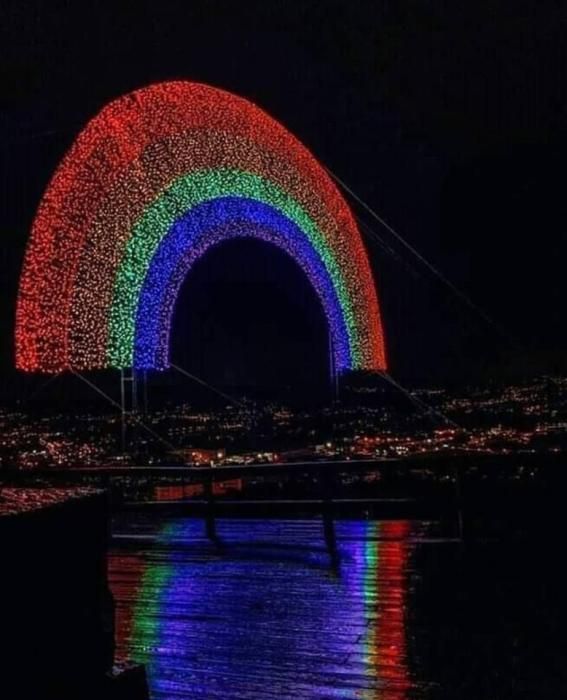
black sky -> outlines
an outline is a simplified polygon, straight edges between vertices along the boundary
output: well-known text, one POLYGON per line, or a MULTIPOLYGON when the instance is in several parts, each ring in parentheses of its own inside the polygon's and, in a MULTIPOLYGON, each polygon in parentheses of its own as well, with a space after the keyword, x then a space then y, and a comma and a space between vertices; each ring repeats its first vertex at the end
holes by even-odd
MULTIPOLYGON (((560 2, 466 2, 437 0, 237 2, 73 2, 4 0, 0 7, 1 143, 0 368, 8 386, 13 385, 13 313, 20 265, 33 214, 55 166, 86 121, 115 96, 155 81, 177 78, 207 82, 250 98, 283 123, 425 256, 516 339, 514 346, 485 324, 403 252, 401 262, 379 248, 369 247, 384 311, 392 371, 418 382, 566 369, 567 332, 563 323, 567 206, 564 175, 567 152, 566 69, 567 4, 560 2)), ((186 289, 176 319, 174 348, 195 368, 202 357, 213 358, 202 371, 213 375, 223 368, 223 381, 248 372, 241 368, 261 364, 260 381, 270 382, 265 358, 272 353, 275 376, 302 367, 308 373, 325 361, 324 330, 315 300, 301 287, 286 300, 280 280, 293 273, 283 258, 257 245, 240 254, 242 273, 234 269, 234 250, 219 251, 201 264, 211 267, 187 282, 199 311, 185 311, 186 289), (221 311, 223 294, 230 296, 229 313, 221 311), (192 351, 188 351, 189 325, 193 324, 192 351), (242 324, 230 321, 242 308, 242 324)), ((400 255, 391 237, 359 212, 400 255)))

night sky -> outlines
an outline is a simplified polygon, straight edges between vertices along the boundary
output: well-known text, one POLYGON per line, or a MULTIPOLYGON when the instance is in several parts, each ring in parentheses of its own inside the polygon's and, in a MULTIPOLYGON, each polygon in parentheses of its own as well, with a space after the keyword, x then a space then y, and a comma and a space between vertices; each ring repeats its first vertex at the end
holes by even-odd
MULTIPOLYGON (((251 99, 275 117, 501 327, 498 331, 451 293, 356 205, 354 211, 381 236, 391 251, 367 241, 382 304, 392 373, 403 380, 425 384, 566 370, 567 331, 563 322, 567 211, 565 175, 567 148, 567 6, 561 2, 364 1, 167 2, 105 3, 3 0, 0 8, 1 142, 0 363, 3 391, 10 392, 21 386, 13 370, 13 321, 19 271, 32 218, 51 173, 84 124, 112 98, 157 80, 186 79, 209 83, 251 99)), ((325 324, 316 299, 294 264, 262 243, 225 244, 199 264, 181 292, 173 330, 174 359, 222 385, 250 384, 271 385, 320 375, 327 361, 325 324)))

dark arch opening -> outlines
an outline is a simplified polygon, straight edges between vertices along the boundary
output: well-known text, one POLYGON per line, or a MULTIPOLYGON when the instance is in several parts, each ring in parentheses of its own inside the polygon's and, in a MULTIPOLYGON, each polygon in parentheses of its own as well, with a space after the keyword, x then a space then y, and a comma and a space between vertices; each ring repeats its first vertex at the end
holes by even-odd
POLYGON ((251 238, 228 241, 208 251, 194 266, 180 289, 172 321, 170 348, 172 361, 214 385, 259 396, 318 398, 329 392, 329 362, 328 327, 321 303, 304 273, 294 260, 273 245, 251 238))

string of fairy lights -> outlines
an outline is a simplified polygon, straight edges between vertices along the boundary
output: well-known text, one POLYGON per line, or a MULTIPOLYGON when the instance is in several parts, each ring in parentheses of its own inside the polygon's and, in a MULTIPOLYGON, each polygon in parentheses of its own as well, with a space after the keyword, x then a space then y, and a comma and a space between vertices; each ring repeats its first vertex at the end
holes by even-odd
POLYGON ((92 252, 78 269, 76 291, 77 298, 72 307, 77 310, 71 326, 76 352, 73 362, 83 362, 85 366, 103 364, 106 358, 95 355, 100 329, 105 323, 104 311, 111 302, 117 268, 122 258, 127 235, 144 211, 167 187, 173 177, 177 180, 191 168, 191 161, 187 161, 187 154, 191 154, 193 168, 205 171, 207 164, 234 170, 250 171, 257 169, 262 155, 267 164, 265 179, 275 183, 280 179, 304 209, 328 231, 333 232, 338 226, 314 192, 310 198, 304 195, 309 189, 306 183, 299 182, 299 177, 289 163, 274 157, 266 158, 266 154, 249 140, 227 139, 226 134, 191 134, 175 139, 173 146, 162 141, 152 147, 152 159, 145 152, 143 174, 137 166, 131 175, 122 178, 116 196, 110 196, 102 205, 102 216, 98 217, 89 236, 92 252), (150 179, 157 194, 152 191, 139 197, 132 197, 133 192, 142 192, 150 179), (87 316, 79 312, 88 302, 93 311, 87 316), (92 305, 90 297, 92 288, 96 289, 98 304, 92 305), (166 174, 161 166, 165 160, 170 171, 166 174), (222 148, 215 142, 222 138, 222 148), (150 169, 152 163, 157 167, 150 169))
MULTIPOLYGON (((213 202, 224 195, 240 198, 245 197, 270 206, 273 211, 280 211, 303 232, 303 236, 319 255, 324 264, 321 274, 332 278, 349 331, 353 355, 359 352, 356 342, 356 320, 344 282, 344 278, 318 229, 292 199, 269 182, 246 173, 230 171, 199 171, 177 181, 151 206, 137 223, 127 244, 114 286, 114 299, 111 309, 109 332, 110 363, 114 366, 132 366, 132 351, 135 332, 134 323, 141 288, 151 262, 160 243, 183 213, 195 211, 196 223, 200 230, 207 229, 211 222, 209 209, 197 206, 204 202, 213 202)), ((231 208, 238 212, 238 206, 235 202, 231 207, 225 208, 225 216, 231 217, 231 208)), ((347 358, 339 358, 343 370, 347 365, 347 358)), ((360 361, 358 353, 353 360, 356 366, 360 361)))
POLYGON ((39 207, 24 260, 16 317, 16 365, 26 371, 58 372, 68 369, 143 367, 160 369, 169 366, 169 333, 172 312, 179 287, 192 264, 212 246, 232 237, 253 236, 275 244, 294 258, 303 269, 322 302, 332 338, 337 369, 385 369, 384 341, 374 282, 362 240, 350 210, 329 176, 304 146, 272 118, 250 102, 220 90, 191 82, 170 82, 150 86, 112 101, 85 127, 57 169, 39 207))
MULTIPOLYGON (((153 256, 148 272, 144 274, 137 310, 133 364, 137 367, 163 368, 169 365, 169 331, 173 309, 179 288, 194 263, 210 248, 226 240, 244 237, 253 237, 273 244, 283 250, 299 263, 318 295, 329 324, 332 341, 341 364, 337 369, 344 370, 351 365, 351 344, 336 289, 321 259, 297 225, 274 209, 258 201, 241 197, 226 197, 207 201, 192 209, 170 229, 153 256)), ((130 350, 130 343, 122 344, 126 333, 116 322, 114 335, 117 353, 130 350)), ((129 332, 134 332, 133 323, 129 332)))

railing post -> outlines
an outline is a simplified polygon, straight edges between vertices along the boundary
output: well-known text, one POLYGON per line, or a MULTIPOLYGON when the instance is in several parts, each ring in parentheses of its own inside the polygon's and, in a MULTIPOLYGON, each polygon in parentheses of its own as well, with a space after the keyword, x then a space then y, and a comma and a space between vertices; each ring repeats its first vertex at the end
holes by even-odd
POLYGON ((209 539, 213 541, 217 540, 214 506, 213 479, 212 468, 209 468, 204 484, 206 501, 205 510, 205 520, 206 534, 209 539))
POLYGON ((321 467, 319 471, 319 478, 322 500, 322 513, 324 537, 333 565, 338 565, 338 554, 334 521, 334 517, 332 495, 332 481, 328 465, 327 468, 321 467))
POLYGON ((465 540, 464 513, 464 505, 460 471, 458 466, 456 463, 454 468, 455 478, 455 496, 457 512, 457 524, 458 536, 462 544, 465 540))

